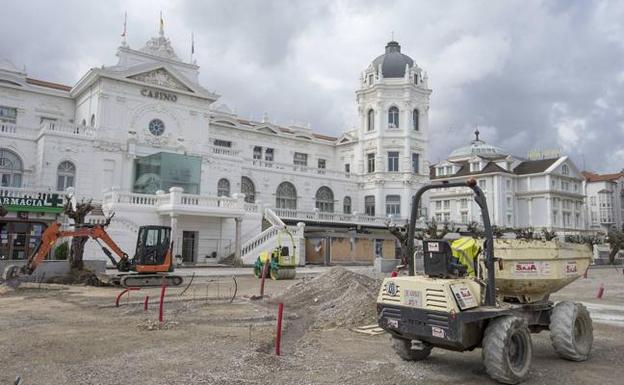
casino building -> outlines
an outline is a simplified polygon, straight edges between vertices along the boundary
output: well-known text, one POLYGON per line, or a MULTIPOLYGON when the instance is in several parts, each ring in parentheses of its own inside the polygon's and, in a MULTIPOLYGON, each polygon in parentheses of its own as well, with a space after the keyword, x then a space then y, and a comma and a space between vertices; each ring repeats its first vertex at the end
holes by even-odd
POLYGON ((366 254, 367 247, 385 255, 393 254, 391 237, 379 231, 389 218, 399 222, 409 215, 411 195, 430 177, 427 156, 428 116, 430 91, 426 73, 393 41, 362 72, 356 94, 359 126, 336 137, 317 134, 308 127, 276 125, 267 119, 253 121, 242 118, 217 102, 220 97, 199 83, 199 66, 179 59, 162 29, 139 50, 122 43, 117 51, 118 63, 91 69, 71 87, 33 78, 7 62, 0 62, 0 198, 7 214, 0 218, 0 259, 22 259, 32 250, 45 225, 57 217, 69 188, 79 199, 91 199, 99 206, 88 221, 103 221, 105 214, 116 213, 108 231, 124 250, 132 251, 139 225, 164 224, 173 227, 175 253, 190 263, 205 263, 239 253, 249 263, 261 251, 277 241, 278 234, 263 227, 262 211, 269 207, 293 229, 301 246, 298 251, 300 263, 345 258, 329 250, 341 250, 344 255, 366 254), (372 246, 361 246, 355 241, 370 238, 372 246))

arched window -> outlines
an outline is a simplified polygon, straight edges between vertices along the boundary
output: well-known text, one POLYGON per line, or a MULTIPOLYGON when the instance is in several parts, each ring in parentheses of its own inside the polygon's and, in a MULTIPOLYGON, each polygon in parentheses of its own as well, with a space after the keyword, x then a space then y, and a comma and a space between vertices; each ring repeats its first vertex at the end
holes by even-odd
POLYGON ((250 178, 243 176, 242 175, 241 182, 241 193, 245 194, 245 199, 244 197, 245 202, 250 203, 254 203, 255 201, 255 187, 253 182, 250 178))
POLYGON ((367 131, 373 131, 375 127, 374 126, 374 116, 375 114, 373 109, 369 109, 367 115, 367 131))
POLYGON ((86 119, 82 119, 81 124, 82 126, 86 126, 86 119))
POLYGON ((218 196, 222 196, 229 197, 230 195, 230 184, 229 180, 223 178, 218 181, 218 192, 217 190, 218 196))
POLYGON ((413 119, 413 129, 416 131, 420 130, 419 129, 419 111, 418 109, 414 109, 413 112, 412 121, 413 119))
POLYGON ((317 190, 315 198, 316 200, 316 208, 321 212, 334 212, 334 197, 333 193, 331 189, 325 186, 323 186, 317 190))
POLYGON ((289 182, 283 182, 277 187, 276 194, 276 208, 295 209, 297 208, 297 193, 294 185, 289 182))
POLYGON ((75 183, 75 175, 76 173, 75 166, 72 162, 66 161, 62 161, 59 165, 57 169, 57 191, 64 191, 70 187, 74 187, 75 183))
POLYGON ((95 126, 95 114, 93 114, 91 115, 90 126, 93 127, 95 126))
POLYGON ((0 186, 5 187, 21 187, 23 171, 23 163, 19 156, 15 153, 7 149, 0 148, 0 186))
POLYGON ((343 200, 343 213, 346 214, 351 214, 352 210, 352 204, 351 199, 349 196, 345 196, 343 200))
POLYGON ((391 128, 399 128, 399 109, 395 106, 394 106, 389 109, 388 114, 388 127, 391 128))

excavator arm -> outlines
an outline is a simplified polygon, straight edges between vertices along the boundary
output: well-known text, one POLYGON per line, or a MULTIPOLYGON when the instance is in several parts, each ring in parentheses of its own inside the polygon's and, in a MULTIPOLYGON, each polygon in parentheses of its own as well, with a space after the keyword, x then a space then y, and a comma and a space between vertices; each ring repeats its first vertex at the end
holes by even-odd
MULTIPOLYGON (((43 233, 41 237, 41 242, 33 254, 29 256, 26 264, 20 269, 22 274, 26 274, 31 275, 44 260, 59 239, 70 237, 90 238, 96 241, 115 266, 120 270, 127 271, 130 261, 128 256, 112 239, 101 225, 86 226, 70 231, 60 231, 61 224, 56 222, 49 225, 43 233), (100 243, 101 239, 119 258, 119 262, 114 258, 109 250, 100 243)), ((16 272, 14 271, 10 273, 5 273, 5 279, 11 278, 16 272)))

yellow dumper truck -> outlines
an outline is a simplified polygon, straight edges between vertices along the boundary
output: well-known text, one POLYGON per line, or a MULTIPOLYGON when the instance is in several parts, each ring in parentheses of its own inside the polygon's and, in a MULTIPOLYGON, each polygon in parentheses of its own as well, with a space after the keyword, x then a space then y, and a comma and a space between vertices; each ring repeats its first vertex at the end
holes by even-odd
POLYGON ((377 301, 378 324, 391 334, 395 351, 402 359, 415 361, 427 359, 433 347, 457 351, 464 351, 481 348, 483 362, 489 376, 502 383, 515 384, 525 380, 530 370, 532 354, 531 333, 549 330, 553 347, 561 358, 573 361, 585 361, 589 356, 593 341, 592 321, 586 307, 579 303, 564 301, 556 304, 549 300, 549 296, 581 276, 590 263, 592 256, 588 246, 551 241, 510 239, 494 241, 485 196, 474 180, 466 182, 423 186, 413 198, 405 255, 409 256, 409 275, 384 279, 377 301), (454 241, 435 239, 423 240, 424 274, 414 274, 414 240, 417 211, 422 194, 430 189, 466 187, 472 189, 482 214, 485 233, 484 242, 467 237, 454 241))

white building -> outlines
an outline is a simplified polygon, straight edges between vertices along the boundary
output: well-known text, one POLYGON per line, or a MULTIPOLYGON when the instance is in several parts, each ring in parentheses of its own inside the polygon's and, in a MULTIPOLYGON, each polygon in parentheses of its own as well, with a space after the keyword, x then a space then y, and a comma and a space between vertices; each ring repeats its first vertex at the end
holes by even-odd
POLYGON ((588 228, 595 231, 599 231, 605 233, 613 227, 624 231, 624 172, 609 174, 598 174, 590 172, 582 172, 585 178, 584 185, 584 191, 587 197, 587 208, 588 228))
POLYGON ((427 150, 429 94, 426 74, 408 56, 401 54, 398 42, 389 42, 385 53, 376 58, 361 75, 360 88, 356 91, 360 125, 336 138, 317 134, 307 127, 281 127, 268 120, 250 121, 234 114, 224 106, 214 106, 219 97, 199 84, 199 66, 179 59, 162 29, 140 49, 130 48, 124 41, 117 51, 117 65, 92 68, 72 87, 34 79, 7 63, 0 65, 0 194, 10 214, 0 220, 0 255, 5 258, 24 258, 33 248, 44 226, 59 213, 64 190, 73 186, 78 197, 91 198, 102 206, 103 213, 117 213, 108 231, 125 250, 133 250, 138 226, 148 224, 171 224, 175 235, 175 252, 188 261, 205 262, 206 258, 227 256, 242 249, 247 262, 255 258, 255 250, 270 243, 271 237, 261 232, 263 207, 272 207, 285 222, 350 227, 383 227, 388 214, 398 219, 408 217, 409 198, 428 179, 427 150))
MULTIPOLYGON (((486 194, 492 224, 502 227, 532 227, 538 230, 544 228, 564 233, 577 232, 585 230, 583 183, 583 177, 572 161, 567 156, 541 157, 529 160, 511 155, 500 148, 489 144, 480 139, 478 129, 475 138, 469 145, 452 152, 447 160, 431 166, 431 180, 437 182, 457 182, 475 178, 479 186, 486 194)), ((481 222, 480 210, 473 199, 471 190, 463 188, 432 190, 429 199, 429 213, 439 222, 453 222, 457 224, 467 224, 471 222, 481 222)))

